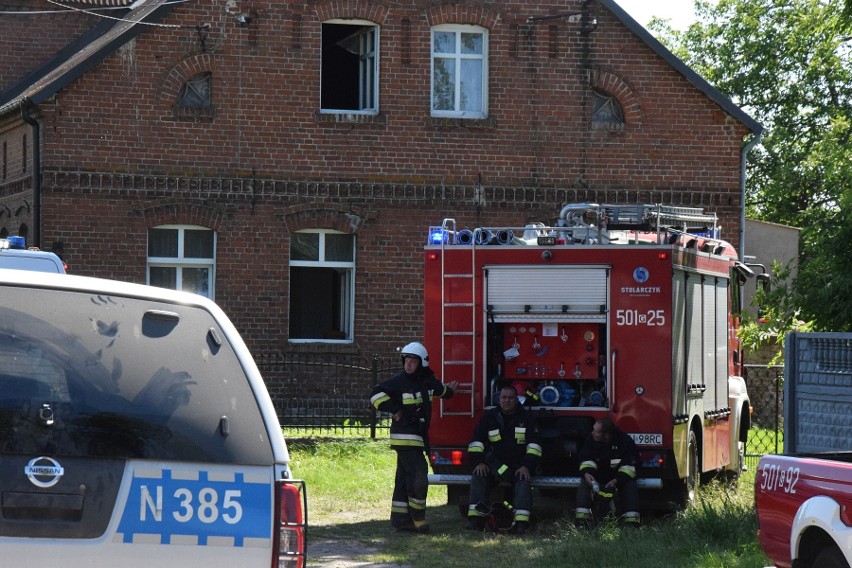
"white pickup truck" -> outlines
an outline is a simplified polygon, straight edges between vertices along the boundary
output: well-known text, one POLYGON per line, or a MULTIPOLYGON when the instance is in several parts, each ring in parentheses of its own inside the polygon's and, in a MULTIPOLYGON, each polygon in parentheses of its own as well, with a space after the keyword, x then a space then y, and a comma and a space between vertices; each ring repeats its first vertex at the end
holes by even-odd
POLYGON ((755 500, 757 512, 759 542, 770 560, 779 568, 849 568, 852 563, 852 452, 828 454, 766 455, 760 461, 755 482, 755 500))

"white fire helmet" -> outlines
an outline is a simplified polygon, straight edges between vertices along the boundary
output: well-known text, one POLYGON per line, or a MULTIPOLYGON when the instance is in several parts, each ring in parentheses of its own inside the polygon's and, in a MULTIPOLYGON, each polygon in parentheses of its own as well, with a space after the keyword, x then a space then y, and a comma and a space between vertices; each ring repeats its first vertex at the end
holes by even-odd
POLYGON ((422 367, 428 367, 428 353, 425 347, 420 342, 411 342, 401 349, 401 357, 418 357, 421 361, 422 367))

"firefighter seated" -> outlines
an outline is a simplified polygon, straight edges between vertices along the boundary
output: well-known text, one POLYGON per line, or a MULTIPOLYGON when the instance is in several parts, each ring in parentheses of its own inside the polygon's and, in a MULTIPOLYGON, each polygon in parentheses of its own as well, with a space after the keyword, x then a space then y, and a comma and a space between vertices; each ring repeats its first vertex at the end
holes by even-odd
POLYGON ((618 429, 610 419, 604 418, 597 421, 579 453, 581 482, 577 490, 576 499, 575 524, 580 527, 589 527, 593 522, 593 499, 606 501, 616 495, 620 501, 623 512, 620 521, 626 526, 638 527, 640 523, 638 487, 636 481, 636 466, 638 458, 638 451, 632 438, 618 429))
MULTIPOLYGON (((516 534, 524 534, 528 528, 532 503, 531 474, 535 469, 541 456, 541 447, 538 440, 538 431, 533 415, 519 405, 517 392, 512 386, 504 386, 499 392, 499 405, 484 414, 475 428, 468 450, 469 458, 474 466, 470 488, 468 519, 468 528, 472 530, 483 530, 492 507, 486 502, 491 491, 497 483, 512 487, 511 511, 514 519, 507 529, 516 534)), ((496 528, 507 530, 506 526, 496 528)))

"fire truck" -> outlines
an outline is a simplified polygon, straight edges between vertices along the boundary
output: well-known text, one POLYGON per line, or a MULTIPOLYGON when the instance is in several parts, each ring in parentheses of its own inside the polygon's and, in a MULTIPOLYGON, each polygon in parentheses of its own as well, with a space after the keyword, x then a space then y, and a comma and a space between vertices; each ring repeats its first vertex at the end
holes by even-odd
POLYGON ((467 463, 467 443, 484 410, 496 405, 499 389, 507 383, 517 389, 521 402, 536 414, 544 453, 532 485, 545 491, 577 488, 580 482, 578 453, 596 419, 608 417, 633 438, 641 454, 638 481, 644 509, 677 509, 689 504, 699 483, 720 474, 735 478, 743 468, 743 452, 750 423, 750 405, 742 372, 742 354, 736 331, 742 306, 741 285, 755 274, 740 260, 731 244, 721 239, 717 216, 696 208, 649 205, 614 205, 582 203, 565 205, 551 224, 533 223, 520 227, 459 228, 452 218, 430 228, 425 252, 425 340, 433 366, 445 382, 459 381, 455 396, 434 404, 430 438, 431 484, 447 485, 450 502, 465 509, 472 466, 467 463))

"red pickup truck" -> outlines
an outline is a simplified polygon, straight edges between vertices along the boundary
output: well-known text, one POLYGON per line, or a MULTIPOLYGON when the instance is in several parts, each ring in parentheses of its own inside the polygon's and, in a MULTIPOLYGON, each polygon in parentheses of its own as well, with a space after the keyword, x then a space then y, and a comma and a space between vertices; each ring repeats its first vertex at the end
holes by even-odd
POLYGON ((852 452, 784 455, 766 455, 761 458, 755 481, 755 500, 757 515, 759 542, 770 560, 779 568, 849 568, 852 563, 852 452))

